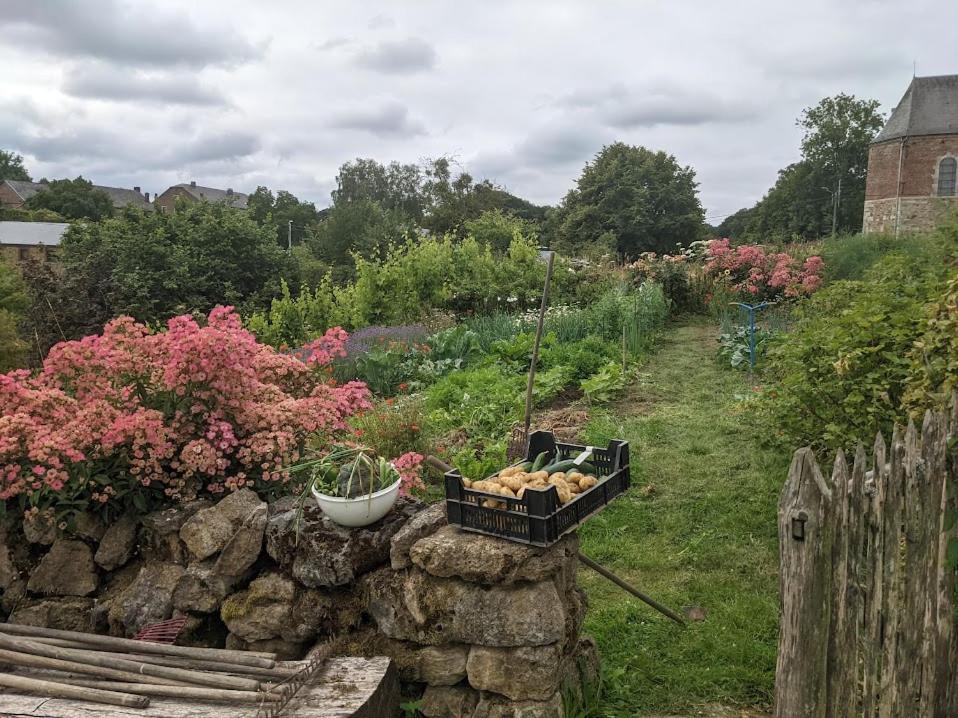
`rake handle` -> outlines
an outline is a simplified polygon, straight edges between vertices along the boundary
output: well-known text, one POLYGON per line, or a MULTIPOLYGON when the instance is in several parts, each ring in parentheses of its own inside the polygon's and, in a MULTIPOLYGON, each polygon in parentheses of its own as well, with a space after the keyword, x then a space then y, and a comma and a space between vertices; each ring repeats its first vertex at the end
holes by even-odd
POLYGON ((524 436, 528 437, 531 421, 534 379, 544 325, 544 321, 548 303, 548 298, 555 258, 555 252, 549 252, 544 286, 533 347, 533 351, 528 378, 525 402, 524 425, 524 436))

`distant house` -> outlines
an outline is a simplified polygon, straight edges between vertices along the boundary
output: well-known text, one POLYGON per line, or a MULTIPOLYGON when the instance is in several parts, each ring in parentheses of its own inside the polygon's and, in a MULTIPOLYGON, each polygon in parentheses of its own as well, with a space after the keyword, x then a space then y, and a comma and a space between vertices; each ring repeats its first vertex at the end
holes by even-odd
POLYGON ((71 225, 67 223, 0 221, 0 250, 5 258, 14 262, 20 262, 32 258, 43 260, 55 260, 57 250, 64 234, 71 225))
MULTIPOLYGON (((22 208, 27 200, 39 192, 45 191, 48 186, 44 183, 14 180, 5 180, 0 183, 0 207, 4 207, 16 209, 22 208)), ((125 207, 132 206, 148 211, 152 211, 153 207, 149 200, 148 193, 142 193, 140 187, 135 187, 131 189, 94 185, 95 189, 102 191, 109 196, 115 209, 121 209, 125 207)))
POLYGON ((199 202, 222 203, 238 209, 247 209, 248 194, 236 192, 231 188, 222 189, 198 186, 195 181, 172 186, 155 198, 155 206, 162 211, 170 211, 174 209, 177 199, 181 198, 188 202, 199 202))
POLYGON ((958 170, 958 75, 930 77, 915 77, 884 127, 870 144, 864 213, 863 232, 897 234, 932 229, 941 218, 958 209, 958 190, 955 183, 958 170))

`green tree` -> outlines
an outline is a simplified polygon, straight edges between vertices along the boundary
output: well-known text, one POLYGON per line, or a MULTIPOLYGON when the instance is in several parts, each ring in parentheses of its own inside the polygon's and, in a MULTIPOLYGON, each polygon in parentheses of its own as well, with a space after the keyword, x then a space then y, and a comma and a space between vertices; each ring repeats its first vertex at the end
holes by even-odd
POLYGON ((500 209, 491 209, 483 212, 477 218, 466 220, 463 226, 465 235, 487 245, 494 251, 500 253, 505 253, 514 239, 519 238, 533 243, 537 237, 536 227, 533 223, 508 214, 500 209))
POLYGON ((26 359, 28 345, 20 336, 18 325, 28 307, 29 303, 20 274, 16 268, 0 257, 0 373, 23 365, 26 359))
POLYGON ((183 204, 173 213, 153 213, 130 209, 102 222, 74 224, 65 235, 61 244, 61 271, 55 272, 43 266, 26 268, 24 274, 36 311, 30 335, 39 334, 45 347, 63 338, 74 338, 98 329, 108 320, 123 313, 144 322, 157 323, 177 314, 194 312, 205 313, 218 304, 231 304, 246 312, 267 306, 271 298, 280 292, 282 278, 291 274, 291 259, 276 243, 273 230, 259 225, 243 211, 212 203, 183 204))
POLYGON ((612 249, 621 256, 632 257, 647 251, 665 252, 673 250, 677 244, 685 245, 700 238, 704 225, 704 213, 698 198, 694 170, 690 167, 682 167, 672 155, 618 142, 604 147, 591 162, 587 163, 575 187, 564 198, 557 217, 557 243, 567 251, 580 252, 596 245, 612 249))
POLYGON ((802 160, 781 170, 776 183, 757 204, 728 218, 720 227, 725 235, 759 240, 800 238, 815 239, 831 232, 835 198, 838 198, 836 228, 837 232, 859 232, 862 224, 869 144, 884 123, 876 100, 861 100, 845 93, 821 99, 817 105, 805 109, 797 122, 804 132, 801 144, 802 160))
POLYGON ((421 223, 426 210, 422 184, 423 180, 422 170, 416 165, 394 162, 384 165, 372 159, 358 158, 342 165, 336 178, 337 187, 332 193, 334 206, 357 202, 374 202, 387 211, 400 212, 417 224, 421 223))
POLYGON ((869 145, 884 123, 882 115, 878 111, 880 104, 877 100, 861 100, 852 95, 840 94, 822 99, 816 106, 804 110, 797 123, 804 131, 801 147, 803 158, 836 194, 839 200, 838 207, 839 228, 844 231, 860 231, 862 223, 869 145))
POLYGON ((46 209, 57 213, 67 219, 76 220, 82 219, 97 221, 113 216, 114 209, 111 198, 104 192, 95 188, 92 183, 81 176, 73 180, 64 179, 45 182, 47 188, 38 192, 27 200, 26 205, 29 209, 46 209))
POLYGON ((0 149, 0 182, 7 180, 31 181, 31 178, 24 165, 22 156, 18 154, 0 149))
POLYGON ((289 246, 291 234, 292 245, 297 246, 303 243, 309 226, 318 221, 319 215, 313 203, 301 201, 291 193, 281 189, 275 196, 266 186, 260 186, 248 197, 247 212, 258 223, 275 229, 278 244, 285 249, 289 246))
POLYGON ((353 254, 370 259, 380 256, 390 244, 406 242, 406 238, 415 234, 416 229, 408 215, 397 209, 386 209, 373 199, 339 201, 330 208, 324 220, 313 226, 308 230, 305 242, 313 257, 331 268, 336 281, 340 282, 351 277, 354 271, 353 254))

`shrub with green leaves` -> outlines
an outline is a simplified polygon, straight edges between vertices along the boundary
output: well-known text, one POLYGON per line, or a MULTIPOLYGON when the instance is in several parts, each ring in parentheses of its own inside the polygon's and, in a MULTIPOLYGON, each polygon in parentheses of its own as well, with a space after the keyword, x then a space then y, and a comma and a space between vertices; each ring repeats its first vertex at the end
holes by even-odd
POLYGON ((888 431, 893 423, 906 419, 901 403, 913 368, 909 354, 924 330, 925 304, 940 292, 944 265, 939 261, 930 262, 916 256, 889 255, 867 271, 861 281, 837 281, 803 303, 798 310, 794 330, 781 336, 769 353, 769 377, 772 388, 767 391, 762 404, 778 439, 790 448, 808 444, 817 449, 852 448, 859 441, 869 444, 878 430, 888 431))
POLYGON ((451 373, 426 389, 424 395, 431 422, 440 431, 462 428, 471 436, 502 436, 521 414, 526 379, 520 374, 511 373, 499 365, 488 366, 451 373))
POLYGON ((905 403, 914 416, 918 416, 928 407, 946 405, 954 391, 958 390, 958 274, 953 274, 940 298, 930 305, 922 333, 915 342, 910 356, 911 366, 905 398, 905 403))

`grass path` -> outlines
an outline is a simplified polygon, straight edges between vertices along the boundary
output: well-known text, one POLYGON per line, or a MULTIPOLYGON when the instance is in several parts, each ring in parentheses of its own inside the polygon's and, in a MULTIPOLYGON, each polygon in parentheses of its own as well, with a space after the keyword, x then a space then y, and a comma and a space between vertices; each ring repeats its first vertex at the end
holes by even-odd
POLYGON ((788 457, 762 449, 753 438, 754 424, 738 413, 736 397, 746 390, 743 376, 717 363, 714 327, 695 324, 673 327, 646 365, 627 399, 591 420, 585 432, 590 443, 601 445, 614 436, 631 441, 633 489, 587 523, 581 532, 584 552, 670 607, 700 606, 707 617, 682 629, 584 567, 578 573, 591 601, 585 627, 599 642, 607 682, 596 715, 611 718, 668 714, 713 715, 710 705, 761 707, 770 704, 774 678, 778 610, 776 512, 778 494, 786 473, 788 457))

